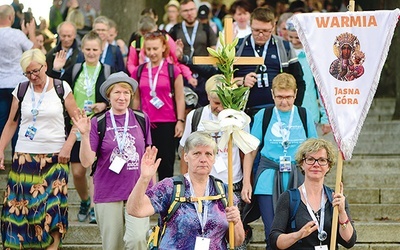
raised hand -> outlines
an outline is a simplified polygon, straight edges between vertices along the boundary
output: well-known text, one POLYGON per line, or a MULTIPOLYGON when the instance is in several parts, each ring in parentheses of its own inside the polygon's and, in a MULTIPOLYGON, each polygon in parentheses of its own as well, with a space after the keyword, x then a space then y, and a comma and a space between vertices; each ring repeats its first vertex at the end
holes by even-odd
POLYGON ((62 69, 65 66, 67 58, 66 57, 67 52, 63 50, 61 50, 56 53, 53 63, 53 69, 58 71, 62 69))
POLYGON ((156 160, 158 149, 154 146, 151 146, 147 147, 145 152, 142 157, 141 164, 141 177, 148 178, 152 178, 156 173, 161 160, 160 158, 156 160))
POLYGON ((91 129, 91 123, 90 118, 87 117, 85 110, 81 109, 77 109, 79 110, 75 111, 75 116, 71 117, 72 120, 77 129, 79 130, 82 136, 85 135, 89 134, 91 129))

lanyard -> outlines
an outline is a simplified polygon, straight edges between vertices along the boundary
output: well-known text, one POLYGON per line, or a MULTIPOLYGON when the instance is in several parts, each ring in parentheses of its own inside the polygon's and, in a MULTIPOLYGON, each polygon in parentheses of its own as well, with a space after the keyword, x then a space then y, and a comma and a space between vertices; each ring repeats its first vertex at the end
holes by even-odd
MULTIPOLYGON (((254 54, 256 57, 260 57, 258 53, 255 48, 255 42, 253 36, 250 36, 250 40, 252 48, 253 48, 254 54)), ((269 45, 269 41, 267 41, 264 45, 262 56, 262 57, 265 61, 266 57, 267 51, 269 45)))
POLYGON ((49 77, 46 76, 46 82, 39 99, 37 103, 36 105, 36 103, 34 91, 33 85, 34 84, 30 83, 31 91, 31 95, 32 107, 31 112, 33 116, 33 124, 35 124, 37 117, 38 113, 39 113, 38 109, 42 102, 45 94, 47 90, 49 83, 49 77))
POLYGON ((73 54, 73 50, 74 49, 70 48, 67 50, 66 59, 67 59, 73 54))
POLYGON ((97 63, 96 68, 92 76, 90 78, 89 76, 86 63, 87 62, 83 63, 83 70, 85 78, 85 83, 84 87, 86 90, 86 96, 89 98, 93 93, 95 83, 95 79, 97 76, 100 70, 100 62, 97 63))
MULTIPOLYGON (((319 222, 317 219, 308 201, 307 194, 304 184, 301 187, 304 198, 305 198, 307 209, 312 219, 319 225, 318 230, 319 235, 321 235, 323 234, 325 211, 325 195, 324 188, 322 188, 320 206, 321 216, 319 222)), ((322 240, 320 239, 320 241, 324 241, 322 240)))
MULTIPOLYGON (((201 227, 202 235, 204 235, 204 229, 207 221, 208 215, 208 206, 210 202, 211 201, 203 201, 202 204, 204 204, 204 209, 202 209, 203 213, 199 212, 199 205, 196 201, 194 204, 201 227)), ((195 198, 195 194, 193 186, 191 182, 190 176, 187 174, 183 175, 188 179, 190 186, 190 195, 195 198)), ((210 178, 208 178, 207 183, 206 190, 204 196, 209 196, 209 191, 210 193, 209 186, 209 182, 210 178)))
POLYGON ((291 130, 294 114, 294 106, 292 107, 288 125, 287 129, 284 129, 283 126, 279 112, 279 111, 275 105, 274 110, 276 114, 279 125, 281 136, 282 134, 282 146, 284 150, 285 155, 286 154, 290 144, 289 140, 290 134, 290 128, 291 130))
POLYGON ((105 60, 107 52, 109 45, 109 44, 107 41, 101 56, 101 61, 100 59, 101 63, 103 63, 104 65, 105 61, 105 60))
POLYGON ((159 65, 153 81, 152 76, 152 64, 150 60, 148 70, 149 83, 151 91, 150 92, 150 96, 154 97, 158 94, 156 94, 156 89, 158 81, 159 74, 164 63, 164 59, 163 58, 159 65))
POLYGON ((197 32, 198 27, 199 23, 199 22, 197 19, 195 22, 191 36, 190 38, 187 30, 186 23, 184 20, 182 23, 182 30, 185 36, 186 40, 190 46, 191 50, 190 58, 191 57, 192 57, 194 53, 194 43, 197 32))
POLYGON ((127 131, 129 118, 129 110, 126 110, 125 117, 125 119, 123 131, 122 138, 121 137, 119 132, 118 132, 113 111, 114 110, 110 109, 110 116, 113 127, 115 134, 120 154, 123 154, 123 152, 125 145, 127 131))

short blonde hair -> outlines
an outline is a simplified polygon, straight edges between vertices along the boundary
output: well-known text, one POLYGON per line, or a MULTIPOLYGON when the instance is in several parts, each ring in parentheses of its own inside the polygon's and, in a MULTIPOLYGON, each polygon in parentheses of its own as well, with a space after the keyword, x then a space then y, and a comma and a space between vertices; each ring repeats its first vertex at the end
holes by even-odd
POLYGON ((293 76, 293 75, 286 73, 282 73, 280 74, 276 75, 272 82, 272 91, 276 90, 274 89, 289 90, 293 90, 296 94, 297 88, 296 80, 293 76))
POLYGON ((322 149, 326 150, 329 168, 329 170, 334 166, 336 165, 336 156, 337 154, 335 148, 332 143, 324 139, 316 138, 309 138, 301 144, 298 148, 295 156, 295 160, 302 173, 304 174, 304 170, 301 167, 302 163, 303 165, 304 157, 308 154, 315 153, 322 149))
POLYGON ((217 95, 215 91, 213 90, 216 90, 218 85, 220 85, 220 79, 224 76, 221 74, 216 74, 211 77, 206 81, 205 88, 207 95, 211 97, 217 97, 217 95))
POLYGON ((27 67, 34 61, 42 65, 47 65, 46 62, 46 58, 43 52, 40 50, 36 48, 37 49, 31 49, 24 52, 21 57, 20 62, 21 67, 23 71, 24 72, 25 72, 27 67))
POLYGON ((94 19, 93 24, 94 27, 96 25, 94 24, 101 23, 105 25, 109 28, 110 28, 110 26, 109 19, 105 16, 98 16, 98 17, 94 19))

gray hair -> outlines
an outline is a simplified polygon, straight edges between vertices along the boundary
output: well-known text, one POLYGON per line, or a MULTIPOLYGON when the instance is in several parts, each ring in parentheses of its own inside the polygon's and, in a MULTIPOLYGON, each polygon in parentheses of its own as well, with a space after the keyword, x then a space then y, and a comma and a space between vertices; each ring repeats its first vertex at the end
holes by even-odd
POLYGON ((209 146, 213 148, 214 156, 217 152, 217 145, 210 135, 204 132, 196 131, 189 135, 189 136, 186 140, 184 147, 184 152, 187 153, 194 148, 200 146, 209 146))

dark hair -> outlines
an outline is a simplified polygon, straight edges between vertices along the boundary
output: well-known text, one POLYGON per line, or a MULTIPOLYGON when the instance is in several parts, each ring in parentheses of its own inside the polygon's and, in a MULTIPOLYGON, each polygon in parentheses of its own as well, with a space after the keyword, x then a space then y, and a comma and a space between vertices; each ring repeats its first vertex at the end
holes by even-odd
POLYGON ((232 15, 234 15, 237 9, 240 8, 241 8, 250 13, 251 13, 251 7, 247 1, 241 0, 235 0, 237 1, 233 2, 229 10, 229 13, 232 15))
POLYGON ((141 16, 149 15, 153 15, 154 17, 158 17, 158 16, 155 9, 148 7, 144 9, 143 9, 141 13, 141 16))

